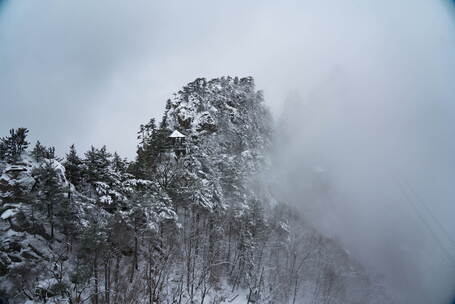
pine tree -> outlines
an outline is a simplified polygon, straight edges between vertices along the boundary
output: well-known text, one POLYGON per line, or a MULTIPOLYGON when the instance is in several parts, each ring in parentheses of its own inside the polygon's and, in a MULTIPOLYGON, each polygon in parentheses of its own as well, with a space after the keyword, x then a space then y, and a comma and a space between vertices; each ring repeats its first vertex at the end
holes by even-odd
POLYGON ((84 180, 88 182, 90 184, 94 182, 98 179, 97 160, 97 149, 93 146, 91 146, 90 150, 86 152, 85 152, 83 161, 84 167, 82 172, 84 180))
POLYGON ((59 219, 59 223, 60 223, 63 230, 63 234, 72 239, 77 233, 77 223, 79 219, 78 216, 79 216, 73 205, 72 197, 69 193, 70 189, 66 188, 61 190, 62 194, 67 194, 69 195, 64 195, 55 211, 55 216, 59 219))
POLYGON ((86 189, 90 197, 93 198, 99 199, 99 202, 111 212, 115 210, 117 206, 112 203, 118 199, 120 194, 115 188, 121 183, 117 178, 116 174, 112 168, 111 161, 112 155, 108 153, 105 146, 99 149, 97 149, 92 146, 90 150, 85 153, 85 157, 83 161, 83 171, 82 173, 84 181, 88 187, 86 189))
POLYGON ((82 161, 78 155, 74 144, 72 144, 69 151, 66 155, 66 158, 64 162, 65 172, 66 170, 66 175, 68 179, 73 185, 77 187, 81 182, 82 180, 82 161))
POLYGON ((90 150, 85 153, 85 157, 83 161, 84 165, 84 177, 89 183, 100 182, 109 183, 111 180, 111 175, 109 171, 111 160, 111 154, 107 152, 106 146, 104 146, 100 149, 96 149, 93 145, 90 150))
POLYGON ((52 146, 50 147, 46 150, 45 157, 48 159, 56 159, 55 152, 55 147, 52 146))
POLYGON ((51 231, 51 239, 54 239, 55 218, 55 214, 59 213, 58 206, 64 198, 64 192, 61 187, 59 175, 55 169, 54 161, 50 160, 46 160, 42 166, 38 170, 38 174, 37 174, 39 183, 38 190, 38 196, 40 200, 42 209, 47 213, 47 219, 48 219, 51 231))
POLYGON ((114 152, 112 160, 112 167, 115 172, 119 174, 123 174, 125 173, 128 166, 128 162, 126 159, 122 159, 118 154, 117 152, 114 152))
POLYGON ((39 142, 41 141, 38 140, 35 145, 31 153, 31 154, 35 159, 36 161, 41 162, 45 157, 46 159, 47 150, 46 152, 46 147, 39 142))
POLYGON ((133 167, 135 175, 141 178, 150 179, 151 178, 156 166, 156 161, 159 153, 165 151, 166 146, 167 142, 167 135, 169 134, 169 130, 162 128, 157 129, 155 124, 155 120, 151 119, 147 125, 141 125, 138 138, 139 138, 140 142, 138 146, 136 161, 133 167))
POLYGON ((108 152, 106 146, 103 146, 102 148, 97 151, 97 156, 96 154, 97 162, 97 167, 99 175, 101 181, 108 183, 112 182, 112 175, 110 171, 111 162, 112 154, 108 152))
POLYGON ((138 130, 138 135, 137 139, 139 140, 139 146, 143 146, 145 145, 147 141, 149 141, 154 132, 156 128, 156 125, 155 120, 153 117, 147 124, 143 125, 141 123, 140 128, 139 132, 138 130))
POLYGON ((100 273, 100 264, 102 264, 104 254, 106 249, 107 241, 107 235, 105 219, 97 212, 89 215, 88 221, 88 225, 82 233, 80 241, 80 256, 82 260, 86 265, 90 265, 92 280, 89 280, 93 283, 92 291, 92 303, 97 304, 100 302, 101 287, 100 280, 101 282, 100 273))
POLYGON ((18 128, 17 130, 13 129, 10 129, 10 136, 6 137, 0 139, 0 156, 5 160, 9 162, 15 162, 19 160, 22 154, 27 148, 29 144, 26 140, 27 135, 29 130, 25 128, 18 128))

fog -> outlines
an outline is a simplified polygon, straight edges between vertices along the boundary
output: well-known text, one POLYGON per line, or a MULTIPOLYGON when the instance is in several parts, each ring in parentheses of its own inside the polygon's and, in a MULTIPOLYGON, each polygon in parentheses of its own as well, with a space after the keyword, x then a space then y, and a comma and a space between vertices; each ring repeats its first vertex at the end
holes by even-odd
POLYGON ((0 135, 4 136, 9 128, 25 126, 31 129, 32 141, 39 139, 47 145, 54 145, 61 156, 73 142, 83 151, 93 144, 106 146, 130 158, 134 158, 137 126, 152 117, 160 118, 166 99, 183 85, 197 77, 209 78, 223 75, 254 76, 257 87, 264 90, 266 101, 275 116, 279 146, 276 152, 276 175, 281 195, 300 207, 308 220, 326 234, 339 238, 353 256, 357 258, 376 276, 382 276, 389 291, 398 303, 449 303, 455 292, 455 228, 454 215, 455 144, 452 138, 455 119, 455 54, 454 2, 421 0, 385 1, 233 1, 218 3, 211 1, 40 1, 0 1, 0 135))
POLYGON ((455 191, 451 184, 455 177, 453 147, 448 127, 453 119, 453 111, 439 103, 436 99, 429 103, 418 98, 409 99, 402 95, 398 98, 384 93, 379 99, 370 98, 365 103, 365 95, 357 93, 359 88, 350 86, 349 75, 339 71, 318 90, 306 98, 293 95, 289 99, 279 126, 276 164, 277 180, 282 198, 299 206, 306 219, 326 235, 339 238, 353 256, 359 259, 378 280, 385 283, 388 291, 398 303, 450 303, 454 290, 455 247, 452 197, 455 191))

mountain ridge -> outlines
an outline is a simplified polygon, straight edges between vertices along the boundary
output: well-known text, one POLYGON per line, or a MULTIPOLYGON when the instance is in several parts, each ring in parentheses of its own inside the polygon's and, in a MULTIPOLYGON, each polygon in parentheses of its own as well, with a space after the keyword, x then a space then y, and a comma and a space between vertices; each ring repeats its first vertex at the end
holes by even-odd
POLYGON ((64 160, 57 160, 53 149, 44 147, 37 143, 31 152, 25 152, 27 135, 2 139, 0 151, 10 151, 10 143, 22 143, 23 151, 0 155, 0 192, 1 196, 0 223, 0 295, 15 303, 110 303, 245 303, 306 303, 314 300, 320 303, 388 303, 376 287, 363 270, 336 241, 324 237, 308 226, 292 207, 275 199, 270 181, 261 177, 271 174, 268 154, 271 146, 272 128, 271 116, 264 103, 262 92, 255 89, 253 78, 222 77, 210 80, 199 78, 190 83, 168 100, 163 118, 158 126, 153 119, 139 128, 137 160, 130 162, 102 148, 93 147, 80 158, 73 145, 64 160), (168 137, 175 129, 185 135, 184 154, 168 137))

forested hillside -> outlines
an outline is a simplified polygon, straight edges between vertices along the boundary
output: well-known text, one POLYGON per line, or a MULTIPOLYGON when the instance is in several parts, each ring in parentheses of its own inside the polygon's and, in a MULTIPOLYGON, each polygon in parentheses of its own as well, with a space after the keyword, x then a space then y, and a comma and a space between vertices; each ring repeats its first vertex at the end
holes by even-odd
POLYGON ((11 303, 151 303, 381 303, 388 303, 379 285, 369 279, 365 272, 337 242, 321 235, 305 223, 299 213, 284 202, 275 200, 271 180, 269 152, 272 144, 272 118, 264 103, 261 91, 257 91, 252 78, 223 77, 211 80, 197 79, 184 87, 163 104, 165 111, 161 121, 152 120, 139 127, 137 157, 133 162, 107 150, 105 146, 78 154, 74 144, 62 159, 57 156, 54 149, 40 144, 30 145, 27 140, 27 128, 12 129, 0 144, 0 298, 11 303))

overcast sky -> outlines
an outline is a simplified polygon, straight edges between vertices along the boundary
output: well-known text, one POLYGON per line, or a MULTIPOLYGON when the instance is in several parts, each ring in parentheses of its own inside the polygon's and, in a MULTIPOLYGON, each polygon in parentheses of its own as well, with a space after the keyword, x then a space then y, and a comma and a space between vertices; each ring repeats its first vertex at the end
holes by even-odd
MULTIPOLYGON (((351 210, 350 216, 342 218, 356 224, 344 226, 319 214, 320 228, 335 227, 349 248, 376 271, 383 270, 391 285, 403 280, 399 303, 405 303, 414 293, 425 303, 444 303, 454 291, 453 275, 455 267, 442 249, 432 250, 437 244, 409 205, 397 213, 389 212, 404 197, 390 181, 389 176, 409 184, 430 206, 449 233, 455 232, 454 215, 455 146, 453 138, 455 127, 455 30, 453 2, 446 0, 384 0, 216 1, 89 0, 69 1, 52 1, 9 0, 0 2, 0 136, 5 136, 9 128, 29 127, 32 140, 40 139, 45 145, 54 145, 61 156, 73 142, 83 152, 92 144, 99 146, 103 144, 129 158, 134 158, 138 126, 153 117, 161 118, 166 98, 197 77, 254 76, 258 89, 264 89, 266 102, 279 122, 285 99, 301 104, 293 117, 287 117, 295 128, 305 128, 296 144, 287 151, 287 159, 299 159, 327 174, 334 190, 339 210, 351 210), (414 259, 406 260, 410 251, 418 251, 414 259), (400 221, 408 213, 413 214, 408 220, 400 221), (376 229, 364 229, 371 223, 376 229), (379 216, 368 216, 368 211, 379 216), (400 270, 407 275, 398 276, 400 270)), ((443 239, 449 253, 455 255, 448 239, 443 239)))
MULTIPOLYGON (((18 1, 4 1, 0 13, 0 100, 3 115, 0 121, 0 134, 6 134, 9 128, 23 126, 30 128, 33 140, 38 138, 47 145, 55 145, 61 155, 72 142, 85 151, 91 144, 99 145, 104 144, 128 157, 134 156, 138 126, 152 117, 161 117, 165 100, 182 86, 197 77, 215 77, 224 75, 255 76, 258 88, 264 89, 267 102, 275 114, 279 113, 280 105, 290 91, 300 91, 303 96, 335 69, 341 68, 352 73, 353 81, 366 81, 371 74, 393 77, 403 68, 411 72, 419 70, 416 60, 425 62, 425 69, 451 71, 450 66, 440 58, 449 54, 454 48, 452 16, 443 1, 410 0, 398 1, 260 1, 101 1, 18 1), (438 65, 430 66, 434 59, 438 65)), ((452 78, 430 80, 435 87, 448 84, 452 78)), ((453 55, 449 63, 453 65, 453 55)))

